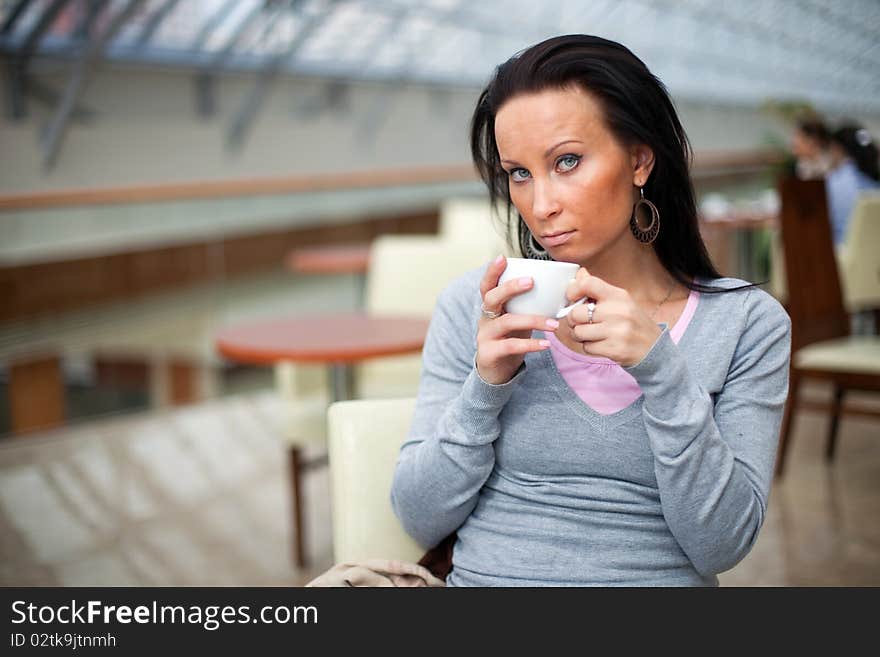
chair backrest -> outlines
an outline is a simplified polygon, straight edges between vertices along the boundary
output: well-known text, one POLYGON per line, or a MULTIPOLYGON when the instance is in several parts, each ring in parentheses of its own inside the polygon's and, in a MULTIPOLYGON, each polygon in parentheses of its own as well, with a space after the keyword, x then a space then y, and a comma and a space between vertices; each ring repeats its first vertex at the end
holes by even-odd
POLYGON ((334 560, 339 563, 373 558, 394 559, 415 562, 426 551, 406 534, 393 512, 390 502, 391 485, 400 447, 407 434, 415 405, 415 398, 402 399, 345 401, 332 404, 328 412, 330 481, 331 485, 334 560))
POLYGON ((792 320, 792 349, 796 350, 815 342, 849 335, 849 318, 844 308, 828 213, 824 183, 820 181, 804 181, 792 178, 784 178, 779 181, 780 201, 780 224, 787 282, 788 310, 792 320))
POLYGON ((847 232, 845 243, 840 250, 840 272, 845 304, 850 311, 855 311, 880 307, 880 193, 862 193, 854 209, 847 232))
POLYGON ((483 246, 471 242, 451 243, 434 236, 416 235, 384 235, 375 239, 371 245, 365 304, 367 311, 373 314, 407 314, 431 317, 439 293, 456 277, 489 261, 483 246))
POLYGON ((441 204, 439 215, 439 238, 456 243, 469 242, 481 245, 485 252, 487 261, 500 253, 516 257, 505 240, 505 226, 502 220, 503 212, 495 214, 486 198, 449 198, 441 204))

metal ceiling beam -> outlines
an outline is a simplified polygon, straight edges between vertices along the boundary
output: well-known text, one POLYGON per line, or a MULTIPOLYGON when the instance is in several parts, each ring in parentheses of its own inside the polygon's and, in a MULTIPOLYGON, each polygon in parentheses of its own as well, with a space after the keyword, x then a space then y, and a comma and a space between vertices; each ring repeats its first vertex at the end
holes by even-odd
MULTIPOLYGON (((361 114, 355 131, 357 140, 362 143, 376 134, 388 118, 390 106, 394 100, 394 93, 381 93, 375 97, 365 112, 361 114)), ((377 53, 384 45, 391 42, 393 37, 404 21, 410 14, 408 8, 396 7, 389 23, 383 31, 372 40, 377 53)), ((404 81, 412 68, 404 66, 397 69, 391 73, 399 81, 394 92, 402 92, 404 88, 404 81)), ((412 61, 408 55, 413 51, 411 45, 403 59, 407 61, 412 61)), ((460 2, 454 13, 460 12, 464 2, 460 2)), ((368 66, 362 66, 361 71, 365 70, 368 66)))
POLYGON ((836 23, 845 33, 856 33, 867 42, 876 44, 878 37, 876 24, 870 21, 862 22, 858 21, 857 16, 853 21, 853 8, 846 5, 842 5, 846 12, 840 13, 832 10, 831 6, 812 0, 808 3, 816 13, 821 16, 823 20, 836 23), (869 26, 872 24, 876 25, 873 29, 869 26))
POLYGON ((73 36, 75 39, 88 40, 91 31, 97 17, 108 4, 108 0, 93 0, 87 4, 86 10, 73 31, 73 36))
POLYGON ((8 14, 0 30, 0 36, 7 36, 11 31, 17 21, 31 2, 33 0, 19 0, 18 2, 8 14))
MULTIPOLYGON (((394 99, 394 94, 385 93, 378 96, 362 118, 357 130, 358 134, 361 139, 368 135, 377 133, 389 116, 389 109, 394 99)), ((465 30, 468 23, 467 14, 471 5, 469 0, 459 0, 458 4, 447 10, 432 10, 431 20, 440 23, 445 23, 465 30)), ((399 82, 398 89, 402 90, 407 81, 415 78, 415 67, 414 48, 416 44, 410 44, 402 60, 409 63, 396 69, 391 73, 399 82)), ((411 13, 400 7, 383 38, 374 39, 374 43, 384 41, 388 41, 406 17, 411 13)), ((432 41, 436 41, 439 37, 435 34, 432 41)), ((412 7, 420 12, 422 7, 412 7)), ((431 50, 430 44, 425 50, 431 50)))
POLYGON ((217 28, 225 21, 229 14, 238 2, 238 0, 227 0, 202 26, 189 48, 194 51, 200 51, 217 28))
POLYGON ((130 0, 123 10, 113 17, 106 30, 90 41, 80 56, 69 79, 60 104, 46 130, 43 142, 43 168, 51 168, 55 163, 73 110, 87 84, 96 64, 100 60, 107 45, 123 26, 145 2, 145 0, 130 0))
MULTIPOLYGON (((58 107, 62 97, 58 91, 47 85, 35 78, 28 79, 27 89, 28 97, 36 100, 42 103, 50 109, 58 107)), ((87 122, 94 119, 98 113, 92 108, 79 103, 74 106, 71 115, 71 120, 77 120, 83 122, 87 122)))
POLYGON ((272 87, 284 69, 285 64, 296 54, 326 19, 337 0, 330 0, 326 11, 322 13, 304 17, 304 23, 283 52, 273 56, 261 71, 257 80, 249 93, 244 99, 236 111, 227 132, 227 147, 236 148, 241 146, 248 130, 253 123, 272 87))
POLYGON ((461 3, 453 12, 424 5, 403 3, 396 0, 372 0, 366 5, 371 9, 377 8, 387 11, 405 11, 412 10, 438 24, 452 25, 463 30, 469 30, 484 35, 506 38, 514 38, 519 37, 532 39, 538 34, 546 32, 557 32, 560 28, 559 24, 541 25, 520 20, 509 12, 504 15, 503 20, 496 20, 486 21, 485 16, 473 10, 473 5, 461 3))
MULTIPOLYGON (((364 141, 367 137, 377 133, 389 116, 389 109, 394 99, 394 93, 383 93, 376 97, 369 108, 361 117, 356 132, 360 141, 364 141)), ((416 68, 414 48, 416 44, 411 43, 401 59, 407 63, 392 71, 392 75, 397 79, 398 83, 396 91, 403 91, 406 80, 414 78, 416 68)), ((469 6, 468 0, 461 0, 454 8, 444 11, 436 10, 432 20, 439 22, 447 22, 451 25, 463 25, 466 21, 464 17, 469 6)), ((377 50, 385 43, 390 42, 391 38, 398 29, 400 25, 411 13, 403 7, 399 7, 385 31, 373 40, 377 50)), ((439 37, 435 34, 432 41, 436 41, 439 37)), ((431 50, 429 43, 426 50, 431 50)), ((422 47, 427 44, 417 44, 422 47)))
MULTIPOLYGON (((30 76, 26 76, 23 70, 11 72, 10 83, 10 107, 13 118, 22 118, 24 114, 24 103, 26 98, 33 98, 50 108, 57 107, 61 101, 61 94, 48 85, 42 83, 30 76)), ((100 13, 108 4, 108 0, 94 0, 88 4, 85 11, 71 33, 79 40, 87 40, 93 24, 100 13)), ((84 107, 76 102, 71 113, 71 119, 78 120, 89 120, 95 116, 94 110, 84 107)))
MULTIPOLYGON (((746 34, 755 38, 779 43, 791 49, 792 52, 809 52, 821 56, 818 51, 822 51, 834 58, 842 58, 848 61, 859 61, 870 69, 876 66, 876 61, 862 55, 854 55, 840 48, 839 45, 821 40, 806 38, 800 33, 781 29, 790 21, 780 21, 780 28, 770 28, 756 21, 745 18, 725 10, 724 5, 700 7, 668 0, 637 0, 665 10, 687 12, 696 19, 708 24, 722 24, 741 35, 746 34)), ((797 10, 797 5, 784 5, 791 10, 797 10)), ((796 31, 798 26, 792 26, 796 31)))
POLYGON ((222 49, 212 57, 210 62, 207 67, 209 73, 213 73, 219 71, 225 61, 233 54, 236 47, 257 19, 264 12, 265 8, 262 4, 256 4, 244 17, 238 24, 222 49))
MULTIPOLYGON (((69 0, 53 0, 52 4, 47 7, 39 17, 32 28, 23 38, 21 46, 17 48, 9 67, 7 81, 9 114, 15 120, 23 118, 26 114, 27 76, 27 70, 31 59, 38 46, 41 39, 51 26, 69 0)), ((11 28, 18 16, 11 15, 4 25, 4 29, 11 28)), ((20 2, 12 12, 22 13, 28 3, 20 2)))
POLYGON ((221 69, 223 65, 233 54, 236 47, 247 32, 266 7, 260 4, 255 4, 251 10, 240 21, 222 49, 212 57, 209 63, 200 70, 196 77, 197 106, 200 116, 211 116, 215 110, 214 87, 213 83, 214 77, 221 69))
POLYGON ((24 38, 22 44, 17 53, 18 59, 22 67, 26 67, 28 61, 37 48, 40 40, 52 24, 69 0, 53 0, 51 5, 43 12, 31 30, 24 38))
POLYGON ((135 41, 136 47, 142 48, 149 42, 162 23, 175 8, 180 0, 166 0, 162 6, 154 12, 138 36, 135 41))

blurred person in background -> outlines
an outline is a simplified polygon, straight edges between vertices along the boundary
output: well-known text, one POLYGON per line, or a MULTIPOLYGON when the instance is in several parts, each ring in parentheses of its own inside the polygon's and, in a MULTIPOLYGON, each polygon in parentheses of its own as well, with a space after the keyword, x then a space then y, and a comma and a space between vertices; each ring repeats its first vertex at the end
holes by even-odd
POLYGON ((824 178, 830 167, 830 156, 829 152, 830 138, 829 130, 823 121, 817 117, 811 116, 797 121, 791 139, 791 149, 795 159, 795 175, 802 180, 820 180, 824 178))
POLYGON ((825 178, 826 190, 834 244, 839 247, 845 241, 851 216, 859 196, 863 191, 880 189, 880 174, 876 142, 870 133, 863 127, 853 122, 845 122, 831 133, 828 151, 829 157, 829 170, 825 178))

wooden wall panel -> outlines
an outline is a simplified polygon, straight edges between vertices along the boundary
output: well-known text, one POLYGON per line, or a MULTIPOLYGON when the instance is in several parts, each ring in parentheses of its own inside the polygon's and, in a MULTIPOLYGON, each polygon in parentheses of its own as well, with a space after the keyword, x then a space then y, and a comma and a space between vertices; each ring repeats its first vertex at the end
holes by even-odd
POLYGON ((30 358, 12 363, 10 368, 9 397, 12 433, 18 434, 55 427, 64 423, 66 412, 60 358, 54 354, 30 358))
POLYGON ((50 315, 105 303, 140 297, 148 294, 248 273, 273 270, 282 267, 287 252, 297 246, 369 240, 382 233, 436 233, 438 224, 437 212, 354 222, 339 225, 311 227, 225 238, 212 242, 203 242, 65 261, 0 268, 0 294, 4 301, 0 306, 0 322, 50 315))

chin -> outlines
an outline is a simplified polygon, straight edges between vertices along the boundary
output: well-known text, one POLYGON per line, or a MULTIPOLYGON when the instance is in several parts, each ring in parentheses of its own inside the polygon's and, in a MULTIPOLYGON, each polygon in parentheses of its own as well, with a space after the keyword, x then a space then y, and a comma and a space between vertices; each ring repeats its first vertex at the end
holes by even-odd
POLYGON ((565 262, 578 264, 580 265, 583 261, 583 260, 574 255, 570 255, 566 254, 558 253, 551 250, 549 253, 553 260, 559 262, 565 262))
POLYGON ((583 248, 579 248, 570 244, 566 244, 558 247, 552 247, 546 250, 555 261, 582 264, 594 254, 590 253, 585 253, 583 248))

